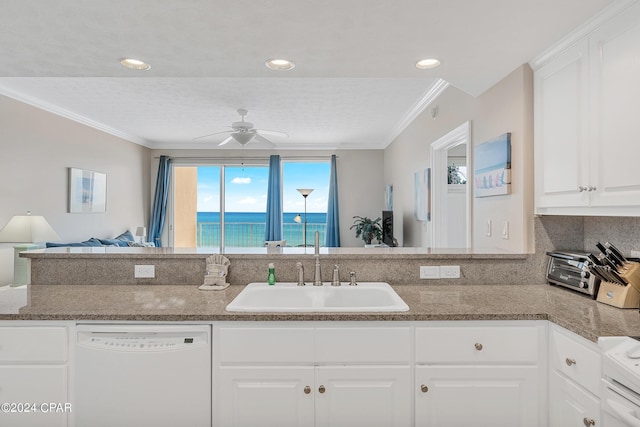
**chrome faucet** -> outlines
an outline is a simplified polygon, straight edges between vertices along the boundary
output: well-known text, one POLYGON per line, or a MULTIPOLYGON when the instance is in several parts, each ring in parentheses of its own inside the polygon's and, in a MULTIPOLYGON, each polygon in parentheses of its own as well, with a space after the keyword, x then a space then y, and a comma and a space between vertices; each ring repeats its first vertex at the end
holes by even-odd
POLYGON ((298 281, 297 285, 300 286, 305 286, 304 279, 304 268, 302 263, 301 262, 297 262, 296 265, 298 276, 298 281))
POLYGON ((319 233, 317 230, 315 233, 315 240, 314 245, 315 249, 314 254, 315 252, 315 264, 314 279, 313 286, 322 286, 321 271, 320 263, 319 246, 319 233))

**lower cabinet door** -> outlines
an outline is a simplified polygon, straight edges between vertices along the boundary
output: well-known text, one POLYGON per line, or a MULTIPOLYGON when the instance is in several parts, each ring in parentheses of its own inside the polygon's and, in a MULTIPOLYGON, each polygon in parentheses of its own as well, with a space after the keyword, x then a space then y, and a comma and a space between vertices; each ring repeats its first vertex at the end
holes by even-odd
POLYGON ((31 426, 36 427, 45 426, 50 427, 67 426, 67 418, 73 409, 69 401, 67 391, 67 365, 6 365, 0 367, 0 402, 3 406, 0 416, 0 426, 22 427, 31 426))
POLYGON ((219 377, 213 381, 218 383, 217 410, 214 406, 213 418, 218 421, 216 425, 220 427, 308 427, 314 425, 314 404, 315 388, 313 367, 224 367, 219 369, 219 377))
MULTIPOLYGON (((556 371, 552 371, 550 375, 549 410, 549 418, 550 427, 582 427, 592 425, 596 427, 602 425, 600 422, 600 403, 598 399, 589 393, 574 382, 556 371)), ((609 426, 609 422, 605 425, 609 426)))
POLYGON ((415 426, 424 427, 537 427, 545 424, 547 420, 540 421, 538 368, 534 366, 417 366, 416 371, 415 393, 416 417, 415 426))
POLYGON ((408 427, 412 425, 411 406, 411 371, 409 366, 378 367, 364 366, 339 366, 337 367, 316 367, 316 376, 315 400, 316 404, 316 427, 408 427))

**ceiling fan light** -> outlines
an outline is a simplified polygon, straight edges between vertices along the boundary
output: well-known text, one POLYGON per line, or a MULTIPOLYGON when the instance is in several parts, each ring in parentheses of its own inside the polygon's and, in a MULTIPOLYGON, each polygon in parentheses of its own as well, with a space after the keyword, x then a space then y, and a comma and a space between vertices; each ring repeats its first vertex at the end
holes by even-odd
POLYGON ((284 59, 277 59, 268 59, 265 63, 266 67, 272 70, 281 71, 291 70, 291 69, 295 68, 295 63, 291 61, 284 59))
POLYGON ((230 134, 237 142, 243 145, 246 144, 254 138, 255 134, 251 132, 234 132, 230 134))
POLYGON ((429 59, 424 59, 420 60, 415 64, 416 68, 421 69, 429 69, 437 67, 440 65, 440 61, 438 59, 432 58, 427 58, 429 59))
POLYGON ((131 69, 144 71, 148 70, 152 67, 151 66, 143 61, 131 58, 125 58, 120 61, 120 62, 122 66, 131 69))

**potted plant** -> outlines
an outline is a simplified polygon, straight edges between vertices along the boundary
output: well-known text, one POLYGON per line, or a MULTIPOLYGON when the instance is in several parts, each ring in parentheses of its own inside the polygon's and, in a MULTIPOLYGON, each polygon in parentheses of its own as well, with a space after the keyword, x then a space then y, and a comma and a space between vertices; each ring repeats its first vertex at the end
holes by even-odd
POLYGON ((367 217, 354 216, 355 221, 354 222, 350 229, 355 229, 356 233, 356 237, 362 237, 363 241, 367 244, 371 244, 372 239, 376 239, 378 242, 382 242, 382 228, 380 223, 381 219, 380 216, 374 220, 367 217))

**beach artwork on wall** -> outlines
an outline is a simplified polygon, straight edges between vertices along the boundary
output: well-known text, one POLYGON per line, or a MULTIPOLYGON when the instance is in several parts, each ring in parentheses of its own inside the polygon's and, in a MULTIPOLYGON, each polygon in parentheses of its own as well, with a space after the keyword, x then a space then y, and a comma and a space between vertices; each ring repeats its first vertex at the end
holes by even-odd
POLYGON ((506 133, 494 139, 481 144, 475 147, 474 154, 474 193, 475 197, 485 197, 511 194, 511 133, 506 133))
POLYGON ((430 168, 427 168, 422 171, 416 172, 414 175, 414 195, 415 217, 417 221, 424 221, 422 222, 430 221, 430 172, 430 168))
POLYGON ((69 213, 102 213, 106 212, 106 174, 92 171, 74 168, 69 168, 69 213))

